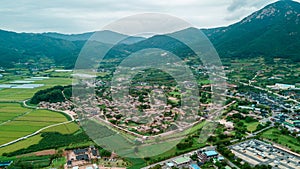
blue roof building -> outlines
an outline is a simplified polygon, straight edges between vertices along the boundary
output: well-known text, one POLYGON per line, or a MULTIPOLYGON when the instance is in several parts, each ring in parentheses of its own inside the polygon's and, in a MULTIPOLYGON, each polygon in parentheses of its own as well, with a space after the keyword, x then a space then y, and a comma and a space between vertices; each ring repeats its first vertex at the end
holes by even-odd
POLYGON ((191 169, 202 169, 196 164, 192 164, 188 167, 191 169))
POLYGON ((14 162, 12 161, 8 161, 4 162, 0 162, 0 168, 5 167, 11 166, 10 165, 14 162))
POLYGON ((216 151, 212 150, 208 151, 204 152, 204 153, 207 157, 208 158, 218 156, 218 153, 216 151))
POLYGON ((219 158, 218 156, 218 161, 223 161, 224 159, 223 155, 222 157, 221 155, 219 158))

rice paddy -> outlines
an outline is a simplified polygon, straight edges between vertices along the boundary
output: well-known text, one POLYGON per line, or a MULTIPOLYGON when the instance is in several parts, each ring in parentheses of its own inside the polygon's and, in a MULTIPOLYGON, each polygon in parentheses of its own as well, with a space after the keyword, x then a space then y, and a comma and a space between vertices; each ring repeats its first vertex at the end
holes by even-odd
POLYGON ((2 120, 0 126, 0 145, 4 144, 17 139, 33 133, 38 130, 47 126, 60 123, 67 121, 67 118, 63 114, 56 112, 45 110, 39 110, 24 108, 20 104, 14 103, 0 103, 0 117, 2 120))

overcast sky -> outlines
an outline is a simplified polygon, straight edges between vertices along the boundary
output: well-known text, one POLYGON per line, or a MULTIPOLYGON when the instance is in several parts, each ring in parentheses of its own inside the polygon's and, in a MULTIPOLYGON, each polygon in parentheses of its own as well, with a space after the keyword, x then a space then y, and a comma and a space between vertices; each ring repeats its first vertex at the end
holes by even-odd
POLYGON ((206 28, 224 26, 231 24, 240 20, 244 17, 261 8, 268 4, 277 0, 0 0, 0 29, 22 32, 49 32, 72 33, 78 33, 99 30, 104 26, 114 21, 123 17, 141 13, 150 12, 169 14, 184 19, 193 25, 200 28, 206 28))

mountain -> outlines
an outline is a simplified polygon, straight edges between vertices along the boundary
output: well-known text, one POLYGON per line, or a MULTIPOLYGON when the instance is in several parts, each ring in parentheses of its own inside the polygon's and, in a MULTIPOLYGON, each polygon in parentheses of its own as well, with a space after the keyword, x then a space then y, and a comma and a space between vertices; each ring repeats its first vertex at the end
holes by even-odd
POLYGON ((300 61, 300 38, 300 3, 289 0, 282 1, 279 1, 269 5, 245 18, 241 21, 230 26, 212 29, 205 29, 203 31, 213 43, 219 53, 223 57, 242 57, 265 56, 266 58, 281 57, 289 58, 295 61, 300 61))
POLYGON ((43 33, 40 35, 47 36, 53 38, 66 40, 69 41, 85 41, 89 39, 94 33, 95 32, 91 32, 79 34, 62 34, 54 32, 46 32, 48 33, 43 33))
POLYGON ((109 44, 114 44, 120 40, 122 40, 123 41, 119 43, 127 44, 131 44, 136 43, 140 41, 145 40, 145 38, 141 37, 130 36, 107 30, 102 30, 104 31, 91 32, 80 34, 69 34, 49 33, 43 33, 42 35, 54 38, 66 40, 71 41, 86 41, 90 39, 91 37, 95 39, 96 38, 99 42, 109 44), (98 37, 93 37, 96 36, 98 37))
POLYGON ((52 38, 45 36, 37 34, 25 33, 18 33, 1 30, 0 31, 0 67, 12 67, 16 63, 20 61, 25 62, 32 60, 38 63, 42 59, 52 60, 53 62, 58 64, 62 64, 68 67, 72 67, 76 61, 76 57, 80 51, 81 45, 65 40, 52 38))
MULTIPOLYGON (((80 52, 82 47, 84 46, 86 42, 95 32, 81 34, 67 35, 56 33, 45 33, 41 34, 27 33, 17 33, 8 31, 0 30, 0 67, 6 67, 4 68, 12 67, 19 62, 24 63, 29 61, 32 62, 39 63, 41 59, 44 60, 49 60, 49 62, 64 66, 69 68, 73 67, 80 52)), ((107 48, 111 46, 109 43, 114 43, 119 40, 124 39, 119 44, 132 44, 143 40, 146 38, 138 37, 133 37, 109 31, 102 31, 96 33, 95 39, 100 40, 98 41, 89 42, 91 49, 97 51, 103 48, 107 48), (97 47, 99 49, 94 49, 97 47)))
MULTIPOLYGON (((45 33, 41 34, 25 33, 18 33, 0 30, 0 67, 13 67, 15 63, 33 61, 40 64, 40 60, 49 60, 57 65, 61 65, 72 68, 76 60, 81 49, 88 39, 102 39, 97 42, 92 42, 90 54, 95 54, 98 50, 110 48, 110 45, 121 39, 125 39, 110 50, 108 57, 124 57, 131 53, 147 47, 160 48, 170 51, 182 57, 193 55, 193 52, 181 43, 165 35, 157 35, 147 39, 140 37, 129 36, 110 31, 99 31, 94 36, 94 32, 67 35, 56 33, 45 33)), ((225 27, 210 29, 201 29, 211 41, 217 50, 221 57, 234 58, 251 57, 264 56, 268 61, 275 57, 283 57, 296 61, 300 61, 300 3, 288 0, 273 3, 254 13, 235 24, 225 27)), ((188 29, 176 32, 185 36, 190 34, 193 29, 188 29)))

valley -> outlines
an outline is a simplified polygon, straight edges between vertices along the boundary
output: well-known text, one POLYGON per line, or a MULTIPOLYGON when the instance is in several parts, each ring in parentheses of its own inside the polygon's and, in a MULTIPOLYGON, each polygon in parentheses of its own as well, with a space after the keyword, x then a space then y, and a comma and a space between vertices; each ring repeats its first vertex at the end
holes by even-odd
POLYGON ((251 169, 288 168, 295 169, 300 166, 300 57, 300 3, 289 0, 281 0, 270 4, 244 18, 240 21, 225 27, 206 29, 192 27, 167 34, 159 34, 148 37, 127 35, 109 30, 77 34, 45 33, 18 33, 0 29, 0 168, 42 168, 105 169, 110 168, 127 169, 161 169, 228 168, 251 169), (194 51, 190 46, 200 42, 199 51, 194 51), (198 39, 193 35, 204 35, 198 39), (190 42, 189 44, 177 40, 190 42))

